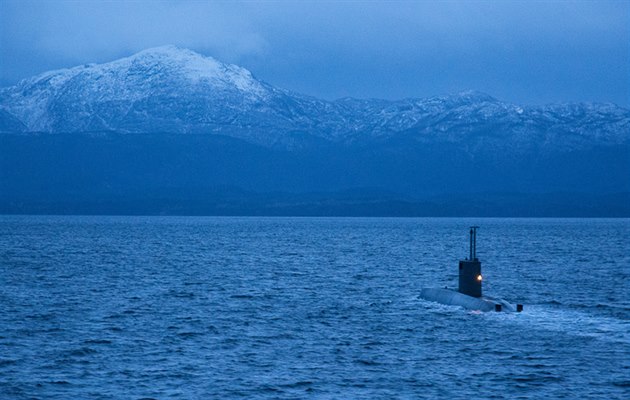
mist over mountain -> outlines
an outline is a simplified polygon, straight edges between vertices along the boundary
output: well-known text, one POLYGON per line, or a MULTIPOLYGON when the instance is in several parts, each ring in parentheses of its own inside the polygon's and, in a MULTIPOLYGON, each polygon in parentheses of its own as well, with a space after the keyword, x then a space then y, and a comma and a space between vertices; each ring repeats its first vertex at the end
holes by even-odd
POLYGON ((529 106, 506 103, 483 93, 471 91, 431 98, 394 101, 349 98, 327 101, 280 89, 259 80, 245 69, 172 46, 163 46, 105 64, 91 64, 41 74, 0 90, 0 212, 31 212, 360 215, 630 215, 630 111, 612 104, 560 104, 529 106))

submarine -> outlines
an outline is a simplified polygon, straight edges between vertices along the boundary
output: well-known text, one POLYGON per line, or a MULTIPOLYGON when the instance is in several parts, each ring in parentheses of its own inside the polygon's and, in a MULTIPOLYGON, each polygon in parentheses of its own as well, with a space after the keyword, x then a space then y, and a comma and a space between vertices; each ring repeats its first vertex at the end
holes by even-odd
POLYGON ((515 306, 503 299, 483 295, 482 288, 483 277, 481 273, 481 263, 476 255, 476 243, 477 225, 470 228, 470 247, 469 258, 459 261, 459 287, 457 291, 446 288, 423 288, 421 292, 420 297, 426 300, 448 305, 460 306, 470 310, 476 310, 485 312, 492 311, 520 312, 524 309, 522 303, 515 306))

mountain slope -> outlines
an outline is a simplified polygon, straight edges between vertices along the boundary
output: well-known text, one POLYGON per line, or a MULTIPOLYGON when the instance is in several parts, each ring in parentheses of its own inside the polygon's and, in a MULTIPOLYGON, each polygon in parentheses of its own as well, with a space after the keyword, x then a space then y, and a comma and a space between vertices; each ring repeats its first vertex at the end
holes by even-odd
POLYGON ((557 146, 570 148, 601 144, 628 143, 630 127, 630 111, 611 104, 576 104, 527 107, 502 102, 482 93, 466 92, 448 96, 397 101, 345 99, 329 102, 279 89, 256 79, 248 70, 172 46, 165 46, 143 51, 132 56, 101 65, 92 64, 47 73, 22 81, 18 85, 0 90, 0 127, 1 131, 66 132, 109 131, 124 133, 202 133, 227 135, 270 147, 275 146, 287 147, 295 137, 310 136, 335 142, 351 142, 409 135, 420 141, 467 142, 472 138, 485 137, 476 146, 504 144, 519 149, 524 147, 557 146))
POLYGON ((249 71, 184 49, 168 46, 147 50, 117 61, 49 72, 0 90, 0 213, 195 213, 228 214, 373 215, 630 216, 630 111, 611 104, 564 104, 541 106, 521 106, 504 102, 482 93, 471 91, 445 96, 395 101, 350 98, 326 101, 282 90, 256 79, 249 71))
POLYGON ((302 128, 309 129, 316 124, 308 116, 317 115, 319 119, 328 119, 328 103, 291 94, 254 79, 250 72, 238 66, 225 64, 190 51, 170 46, 165 46, 144 51, 127 58, 100 65, 85 65, 69 69, 49 72, 21 82, 17 85, 0 91, 0 108, 26 126, 29 132, 66 132, 111 131, 127 133, 159 132, 182 133, 218 133, 271 144, 279 133, 302 128), (265 138, 256 137, 264 132, 265 138))
POLYGON ((607 147, 549 156, 506 157, 499 161, 478 155, 473 158, 455 145, 445 146, 434 145, 418 147, 402 142, 363 146, 323 146, 290 150, 272 149, 221 135, 192 135, 170 134, 142 135, 117 134, 97 135, 71 134, 0 135, 0 213, 168 214, 339 215, 525 216, 630 216, 630 178, 630 154, 625 147, 607 147))

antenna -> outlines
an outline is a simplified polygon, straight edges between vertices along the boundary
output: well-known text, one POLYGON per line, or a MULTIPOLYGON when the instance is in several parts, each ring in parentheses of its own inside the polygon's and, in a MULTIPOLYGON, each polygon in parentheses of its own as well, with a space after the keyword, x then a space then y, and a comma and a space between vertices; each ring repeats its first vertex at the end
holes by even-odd
POLYGON ((468 258, 472 261, 476 261, 477 260, 476 253, 476 232, 479 227, 477 226, 473 226, 471 227, 470 228, 470 258, 468 258))

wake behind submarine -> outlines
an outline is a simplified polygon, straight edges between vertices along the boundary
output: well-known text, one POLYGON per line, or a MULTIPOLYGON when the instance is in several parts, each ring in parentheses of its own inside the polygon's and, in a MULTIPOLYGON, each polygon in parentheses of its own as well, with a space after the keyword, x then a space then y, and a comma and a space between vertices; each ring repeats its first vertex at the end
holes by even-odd
POLYGON ((421 292, 420 297, 426 300, 437 302, 442 304, 460 306, 470 310, 489 311, 499 311, 520 312, 524 309, 522 304, 517 304, 516 307, 501 298, 496 298, 482 295, 482 284, 481 263, 476 256, 476 235, 478 227, 474 226, 470 228, 470 255, 468 259, 459 261, 459 286, 458 291, 445 288, 423 288, 421 292))

